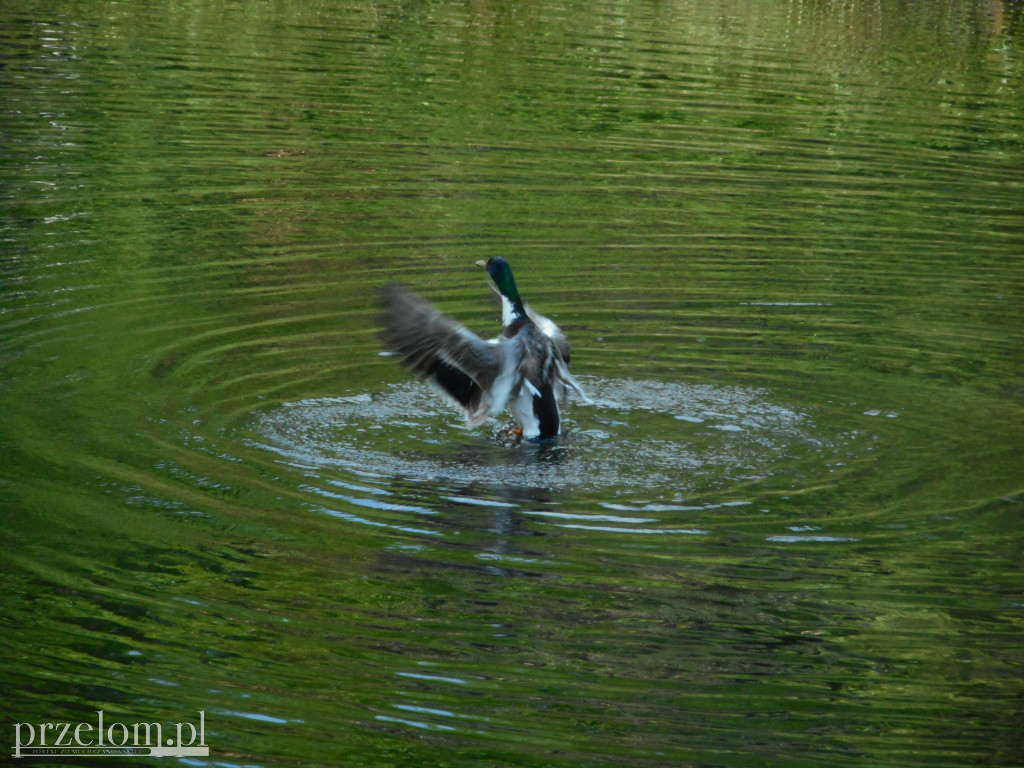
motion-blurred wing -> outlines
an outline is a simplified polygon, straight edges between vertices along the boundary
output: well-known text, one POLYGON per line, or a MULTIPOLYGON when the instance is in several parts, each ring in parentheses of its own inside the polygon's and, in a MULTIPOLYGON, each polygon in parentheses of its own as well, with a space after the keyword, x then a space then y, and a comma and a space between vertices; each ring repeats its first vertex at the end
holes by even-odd
POLYGON ((438 311, 425 300, 400 285, 392 283, 381 289, 380 296, 383 309, 384 340, 406 367, 436 387, 464 411, 470 424, 477 425, 504 406, 508 396, 508 386, 494 387, 502 372, 504 353, 501 346, 487 343, 449 316, 438 311))

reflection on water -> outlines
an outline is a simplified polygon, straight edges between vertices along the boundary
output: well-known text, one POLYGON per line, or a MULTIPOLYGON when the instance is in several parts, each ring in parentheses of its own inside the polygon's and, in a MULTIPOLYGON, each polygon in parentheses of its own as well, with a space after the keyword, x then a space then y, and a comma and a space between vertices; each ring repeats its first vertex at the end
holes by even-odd
POLYGON ((266 4, 65 2, 58 7, 0 7, 0 511, 4 703, 0 723, 110 720, 179 722, 204 709, 212 756, 189 765, 1016 765, 1022 752, 1020 645, 1024 608, 1021 568, 1024 279, 1022 13, 1018 3, 771 3, 297 2, 266 4), (514 259, 521 289, 573 339, 573 365, 594 403, 571 402, 565 439, 553 446, 508 443, 493 425, 466 430, 458 415, 378 353, 376 288, 399 279, 482 334, 499 316, 474 261, 496 254, 514 259))

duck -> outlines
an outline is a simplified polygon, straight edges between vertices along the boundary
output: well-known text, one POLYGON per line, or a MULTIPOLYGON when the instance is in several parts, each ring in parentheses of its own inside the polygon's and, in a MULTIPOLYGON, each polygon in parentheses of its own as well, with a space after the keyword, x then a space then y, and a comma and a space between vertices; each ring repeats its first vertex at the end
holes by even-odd
POLYGON ((522 300, 508 260, 498 256, 476 263, 485 268, 491 288, 500 296, 502 307, 502 330, 498 337, 488 341, 475 334, 454 318, 435 309, 429 302, 399 283, 389 283, 380 289, 384 343, 406 368, 429 383, 462 411, 469 426, 477 426, 507 409, 517 424, 510 432, 529 441, 546 442, 559 437, 561 426, 560 404, 570 390, 590 402, 580 385, 569 372, 570 347, 565 335, 552 320, 536 313, 522 300))

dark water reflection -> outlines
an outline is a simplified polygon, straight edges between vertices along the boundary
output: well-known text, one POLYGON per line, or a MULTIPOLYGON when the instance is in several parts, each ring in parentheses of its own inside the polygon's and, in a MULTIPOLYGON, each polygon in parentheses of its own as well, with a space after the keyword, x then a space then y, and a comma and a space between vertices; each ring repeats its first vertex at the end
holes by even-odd
POLYGON ((1020 5, 1013 3, 605 3, 79 4, 0 9, 0 464, 3 732, 24 721, 182 721, 204 709, 211 754, 186 765, 1018 765, 1022 745, 1022 383, 1024 159, 1020 5), (566 439, 552 447, 508 444, 493 425, 472 430, 379 351, 374 296, 380 283, 401 279, 482 334, 496 329, 497 313, 474 261, 501 253, 514 263, 525 297, 564 326, 574 344, 573 365, 594 403, 572 402, 566 439))

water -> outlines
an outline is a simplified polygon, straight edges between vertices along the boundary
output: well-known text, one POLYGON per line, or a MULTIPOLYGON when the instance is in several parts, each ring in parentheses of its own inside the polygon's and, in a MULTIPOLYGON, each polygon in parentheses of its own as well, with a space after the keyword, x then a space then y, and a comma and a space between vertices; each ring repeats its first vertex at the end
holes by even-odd
POLYGON ((1 10, 0 507, 3 511, 3 732, 12 745, 15 722, 185 721, 203 709, 210 754, 183 765, 508 766, 1020 765, 1024 748, 1022 517, 1024 465, 1024 229, 1024 27, 1019 3, 539 4, 71 3, 1 10), (494 424, 467 431, 456 414, 379 352, 375 288, 401 279, 482 335, 496 331, 498 314, 476 259, 509 257, 527 301, 562 325, 573 344, 573 369, 594 402, 570 402, 565 440, 553 447, 507 444, 494 424))

